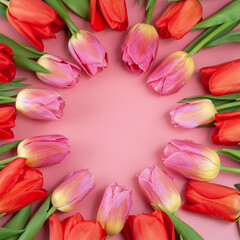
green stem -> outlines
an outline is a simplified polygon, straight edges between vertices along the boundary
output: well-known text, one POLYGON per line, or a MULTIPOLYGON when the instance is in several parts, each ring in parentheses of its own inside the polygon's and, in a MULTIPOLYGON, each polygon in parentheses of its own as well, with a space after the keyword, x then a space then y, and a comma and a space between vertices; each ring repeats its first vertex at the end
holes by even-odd
POLYGON ((48 211, 47 213, 46 220, 58 209, 54 206, 52 206, 48 211))
POLYGON ((217 106, 216 107, 217 112, 218 111, 226 109, 231 107, 240 106, 240 101, 235 101, 237 102, 233 102, 221 105, 217 106))
POLYGON ((0 2, 8 7, 9 5, 9 1, 5 0, 0 0, 0 2))
POLYGON ((240 230, 240 218, 237 223, 238 224, 239 232, 240 230))
POLYGON ((148 12, 146 22, 147 24, 151 24, 151 22, 153 11, 155 6, 156 0, 154 0, 150 6, 148 12))
POLYGON ((237 173, 240 173, 240 168, 235 168, 226 166, 220 165, 220 169, 221 171, 225 171, 237 173))
POLYGON ((8 103, 12 102, 16 102, 16 98, 10 97, 0 96, 0 102, 5 102, 3 103, 10 102, 8 103))
POLYGON ((106 239, 107 240, 108 240, 110 236, 109 233, 106 239))
POLYGON ((13 161, 15 159, 19 157, 17 156, 13 156, 15 157, 8 158, 0 161, 0 166, 3 165, 7 164, 13 161))
POLYGON ((5 167, 7 166, 5 165, 0 165, 0 170, 1 170, 5 167))

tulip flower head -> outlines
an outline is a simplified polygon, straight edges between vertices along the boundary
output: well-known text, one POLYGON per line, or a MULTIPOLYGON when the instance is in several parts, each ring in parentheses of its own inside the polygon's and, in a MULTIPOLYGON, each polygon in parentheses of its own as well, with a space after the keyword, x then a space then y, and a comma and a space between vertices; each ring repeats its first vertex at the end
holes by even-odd
POLYGON ((180 90, 186 83, 191 76, 194 70, 194 63, 192 57, 185 52, 181 51, 180 51, 173 53, 166 57, 158 66, 152 73, 148 79, 148 83, 153 89, 155 91, 160 95, 167 95, 172 94, 180 90))
POLYGON ((0 139, 7 139, 15 137, 11 129, 12 128, 15 126, 15 121, 16 117, 15 108, 13 107, 8 106, 4 107, 0 107, 0 139))

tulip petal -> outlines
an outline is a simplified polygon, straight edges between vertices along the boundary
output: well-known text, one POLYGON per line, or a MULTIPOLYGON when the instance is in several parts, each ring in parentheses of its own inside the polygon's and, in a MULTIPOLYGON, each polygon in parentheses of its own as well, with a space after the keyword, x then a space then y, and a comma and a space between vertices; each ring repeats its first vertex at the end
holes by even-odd
POLYGON ((63 231, 63 226, 61 222, 58 217, 54 214, 53 213, 49 219, 50 233, 49 240, 64 240, 63 231))
POLYGON ((91 11, 90 13, 91 15, 90 20, 91 28, 96 31, 100 31, 104 30, 107 26, 107 25, 100 13, 97 6, 97 0, 91 0, 90 3, 91 4, 90 7, 91 11))

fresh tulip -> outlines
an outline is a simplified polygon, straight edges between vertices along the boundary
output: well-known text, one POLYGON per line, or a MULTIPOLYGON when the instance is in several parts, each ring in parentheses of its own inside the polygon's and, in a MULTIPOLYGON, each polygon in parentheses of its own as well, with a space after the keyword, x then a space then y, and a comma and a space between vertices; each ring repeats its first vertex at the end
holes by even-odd
POLYGON ((15 109, 14 107, 7 106, 5 107, 0 107, 0 139, 7 139, 15 137, 11 129, 9 128, 13 128, 15 125, 15 120, 16 116, 15 109))
POLYGON ((240 214, 240 191, 232 188, 217 184, 193 181, 189 181, 189 185, 186 189, 185 193, 187 202, 183 206, 182 208, 189 211, 199 213, 233 222, 238 221, 240 214))
POLYGON ((215 115, 217 112, 215 107, 211 100, 205 99, 198 99, 200 100, 196 100, 182 103, 172 109, 170 113, 172 122, 172 124, 176 127, 180 126, 186 128, 193 128, 197 127, 201 125, 209 124, 215 120, 215 115))
POLYGON ((108 66, 108 62, 107 55, 106 51, 102 44, 98 41, 96 37, 89 32, 84 30, 80 30, 80 31, 81 32, 76 34, 76 39, 73 35, 69 41, 68 47, 71 54, 76 61, 79 65, 89 76, 93 76, 100 72, 105 68, 108 66))
POLYGON ((202 17, 202 7, 199 1, 200 0, 185 0, 183 1, 178 1, 171 4, 166 10, 159 18, 155 24, 159 29, 159 33, 162 37, 163 38, 169 38, 171 37, 175 39, 180 39, 194 27, 194 25, 200 21, 202 17))
POLYGON ((122 58, 125 63, 126 67, 130 70, 141 73, 147 71, 154 61, 156 57, 159 44, 159 38, 157 33, 154 27, 150 24, 138 23, 131 28, 123 45, 122 46, 122 51, 123 55, 122 58))
POLYGON ((51 201, 54 206, 59 210, 63 212, 66 212, 71 210, 95 187, 96 183, 89 169, 83 169, 76 172, 71 173, 64 181, 64 182, 57 187, 53 192, 51 197, 51 201))
POLYGON ((34 88, 36 89, 25 89, 21 91, 20 92, 17 96, 16 101, 16 108, 19 113, 30 118, 42 120, 56 120, 62 117, 63 113, 63 109, 65 105, 64 101, 58 92, 52 89, 34 88))
POLYGON ((64 225, 55 214, 52 215, 49 220, 50 230, 50 235, 49 240, 80 240, 78 239, 85 240, 104 240, 108 237, 106 233, 102 228, 99 222, 97 221, 85 221, 82 216, 78 213, 77 213, 72 216, 64 220, 64 225))
POLYGON ((90 16, 91 28, 96 31, 100 31, 105 29, 108 25, 111 29, 114 29, 122 31, 127 29, 128 25, 128 21, 127 10, 125 0, 115 0, 111 1, 107 0, 91 0, 90 11, 90 16))
POLYGON ((200 181, 208 181, 214 179, 218 174, 220 166, 220 160, 218 154, 213 150, 203 145, 197 144, 191 141, 187 140, 179 140, 175 139, 170 141, 164 151, 163 163, 170 169, 175 172, 187 178, 200 181))
POLYGON ((60 58, 52 55, 47 54, 42 56, 41 56, 37 62, 40 65, 51 72, 50 74, 39 72, 36 73, 37 77, 42 81, 50 85, 61 88, 67 88, 75 86, 78 81, 79 81, 80 77, 80 68, 76 65, 70 62, 60 58))
POLYGON ((38 49, 43 52, 44 47, 42 39, 52 38, 56 38, 54 32, 60 30, 63 23, 57 16, 56 11, 51 7, 41 0, 12 0, 9 2, 9 6, 7 10, 7 17, 12 26, 29 41, 38 49))
POLYGON ((171 220, 168 216, 167 214, 160 210, 156 210, 158 211, 155 211, 151 214, 140 214, 136 216, 129 216, 129 217, 124 228, 124 234, 127 240, 175 240, 175 233, 173 224, 171 220))
POLYGON ((209 67, 205 67, 199 70, 203 73, 203 74, 201 78, 206 90, 216 96, 238 92, 240 91, 240 59, 214 66, 209 67))
POLYGON ((59 135, 55 134, 57 135, 46 135, 34 137, 29 138, 22 141, 18 146, 17 152, 19 157, 22 157, 27 159, 26 164, 27 166, 36 168, 37 167, 41 167, 54 164, 60 163, 70 152, 69 140, 63 136, 59 135))
POLYGON ((194 70, 194 64, 193 60, 190 55, 182 51, 178 51, 169 55, 169 56, 164 59, 152 73, 148 79, 148 84, 160 95, 167 95, 172 94, 178 91, 185 85, 187 81, 191 76, 194 70))
POLYGON ((213 143, 216 144, 235 145, 239 143, 240 141, 240 111, 236 111, 232 112, 220 113, 216 114, 216 119, 217 123, 215 123, 215 128, 213 132, 212 139, 213 143))
POLYGON ((10 214, 17 211, 31 203, 37 200, 46 196, 46 190, 42 189, 43 181, 43 177, 41 172, 37 170, 30 168, 25 168, 25 163, 26 159, 22 158, 17 158, 7 165, 4 169, 0 171, 0 182, 1 186, 0 191, 0 213, 10 214))
POLYGON ((174 182, 174 179, 168 175, 168 174, 157 167, 153 166, 154 167, 150 167, 143 170, 138 177, 139 183, 139 185, 143 193, 148 201, 155 209, 161 207, 165 207, 168 211, 172 212, 177 210, 180 206, 181 202, 181 198, 176 186, 174 182))
POLYGON ((13 60, 12 61, 13 54, 14 56, 12 49, 5 45, 0 43, 0 83, 6 83, 10 82, 14 79, 16 71, 16 66, 13 60))
POLYGON ((131 188, 122 187, 117 184, 118 183, 113 183, 107 187, 105 191, 98 211, 97 218, 97 219, 100 223, 105 231, 109 234, 117 234, 123 229, 124 225, 129 213, 130 209, 132 205, 132 192, 131 188))

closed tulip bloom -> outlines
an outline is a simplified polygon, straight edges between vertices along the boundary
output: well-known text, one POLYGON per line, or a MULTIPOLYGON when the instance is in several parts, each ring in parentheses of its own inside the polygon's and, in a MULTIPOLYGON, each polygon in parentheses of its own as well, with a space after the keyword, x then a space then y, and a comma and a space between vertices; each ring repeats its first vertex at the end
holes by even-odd
POLYGON ((153 89, 155 91, 160 95, 167 95, 172 94, 180 90, 186 83, 191 76, 194 70, 194 63, 192 57, 190 56, 186 53, 182 51, 178 51, 178 52, 173 53, 166 57, 158 66, 152 73, 148 79, 148 83, 153 89))
POLYGON ((214 66, 209 67, 205 67, 199 70, 203 73, 203 74, 201 78, 206 90, 212 94, 217 96, 227 94, 238 92, 240 91, 240 59, 238 59, 233 61, 214 66))
POLYGON ((208 181, 214 179, 218 174, 220 166, 220 160, 218 154, 213 150, 203 145, 197 144, 191 141, 187 140, 183 140, 173 139, 168 144, 164 151, 163 163, 170 169, 175 172, 187 178, 200 181, 208 181))
POLYGON ((217 184, 201 182, 193 181, 189 181, 189 185, 186 189, 185 194, 186 198, 186 202, 182 208, 189 211, 206 215, 217 218, 223 219, 228 221, 235 222, 239 220, 240 214, 240 191, 232 188, 217 184))
POLYGON ((17 96, 16 101, 16 108, 18 112, 27 117, 40 120, 56 120, 62 117, 63 115, 63 110, 65 106, 65 102, 64 101, 58 92, 52 89, 34 88, 36 89, 25 89, 21 91, 20 92, 17 96))
POLYGON ((37 77, 42 81, 47 84, 57 87, 62 88, 69 88, 75 86, 78 81, 79 81, 80 77, 80 68, 76 65, 70 62, 60 58, 52 55, 47 54, 42 56, 41 56, 37 62, 40 65, 51 72, 50 74, 40 72, 36 72, 37 77))
POLYGON ((5 107, 0 107, 0 139, 9 139, 14 137, 14 135, 11 129, 12 128, 15 126, 15 121, 16 117, 15 108, 13 107, 7 106, 5 107))
POLYGON ((124 187, 118 186, 118 184, 117 183, 113 183, 107 187, 105 191, 98 211, 97 218, 104 230, 109 234, 118 234, 123 229, 125 222, 127 219, 130 209, 132 205, 132 192, 131 188, 124 187))
POLYGON ((199 99, 201 100, 196 100, 182 103, 175 107, 170 111, 171 121, 172 119, 172 124, 176 127, 180 126, 186 128, 193 128, 197 127, 201 125, 209 124, 215 120, 215 115, 217 112, 215 107, 211 100, 205 99, 199 99))
POLYGON ((12 49, 5 45, 0 43, 0 83, 6 83, 10 82, 14 79, 16 71, 16 66, 12 58, 13 58, 13 54, 14 56, 12 49))
POLYGON ((163 207, 167 209, 167 210, 171 212, 176 211, 179 207, 181 203, 181 198, 176 186, 174 182, 174 179, 168 175, 168 174, 157 167, 153 166, 154 167, 150 167, 143 170, 138 177, 139 185, 142 191, 146 198, 153 208, 157 209, 158 208, 163 207))
POLYGON ((143 23, 138 23, 131 28, 123 45, 122 46, 122 55, 123 53, 122 60, 124 61, 127 68, 132 71, 141 73, 147 71, 154 61, 156 57, 159 44, 159 38, 157 33, 155 29, 152 25, 143 23))
POLYGON ((183 0, 185 1, 180 1, 172 3, 164 12, 159 18, 155 24, 159 29, 159 33, 162 37, 163 38, 169 38, 171 37, 175 39, 180 39, 194 27, 194 25, 200 21, 202 17, 202 7, 199 1, 200 0, 183 0))
POLYGON ((63 212, 67 212, 71 210, 95 187, 96 183, 89 169, 84 169, 77 171, 70 174, 53 192, 51 197, 51 201, 54 206, 59 210, 63 212))
POLYGON ((105 29, 108 25, 111 29, 114 29, 122 31, 127 29, 128 25, 128 18, 126 5, 125 0, 115 0, 111 1, 107 0, 91 0, 90 11, 90 18, 91 28, 96 31, 100 31, 105 29))
POLYGON ((102 44, 98 41, 96 37, 89 32, 84 30, 80 30, 80 31, 81 32, 76 34, 76 38, 73 36, 70 38, 68 46, 70 52, 73 57, 79 65, 89 76, 93 76, 97 74, 98 72, 102 72, 104 68, 108 67, 108 62, 107 55, 106 51, 102 44))
POLYGON ((57 134, 53 135, 46 135, 34 137, 29 138, 24 140, 19 144, 17 149, 18 155, 19 157, 23 157, 27 159, 26 164, 27 166, 36 168, 37 167, 41 167, 59 163, 67 156, 70 152, 69 140, 62 135, 58 135, 57 134))

